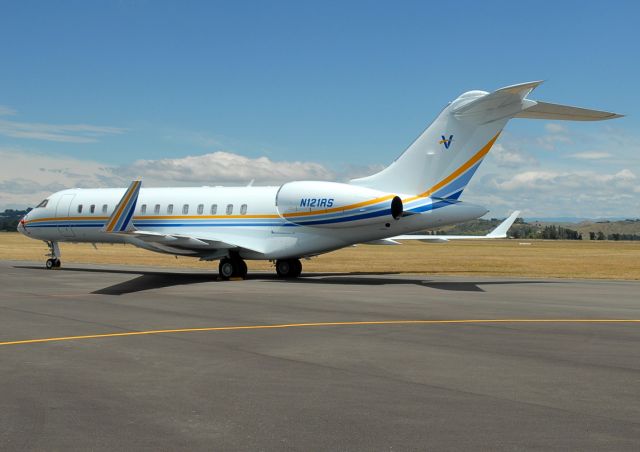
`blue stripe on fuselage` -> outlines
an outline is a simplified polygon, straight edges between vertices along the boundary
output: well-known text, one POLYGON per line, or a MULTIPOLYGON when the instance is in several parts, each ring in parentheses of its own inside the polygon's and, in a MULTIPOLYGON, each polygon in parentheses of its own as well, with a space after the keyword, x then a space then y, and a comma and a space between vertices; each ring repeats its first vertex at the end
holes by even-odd
MULTIPOLYGON (((388 215, 391 213, 390 209, 378 210, 380 211, 362 213, 348 216, 311 220, 301 220, 294 223, 289 220, 274 220, 258 221, 254 219, 240 220, 230 220, 222 219, 218 220, 202 219, 196 219, 186 220, 178 218, 174 220, 168 219, 159 220, 133 219, 133 225, 139 228, 198 227, 268 227, 285 226, 289 227, 302 226, 310 226, 348 222, 388 215)), ((57 221, 50 221, 39 223, 27 223, 27 227, 31 228, 62 227, 89 227, 100 228, 104 226, 107 221, 89 219, 85 220, 65 220, 61 219, 57 221)), ((406 209, 410 212, 419 213, 430 211, 457 203, 450 199, 448 200, 437 200, 406 209)))

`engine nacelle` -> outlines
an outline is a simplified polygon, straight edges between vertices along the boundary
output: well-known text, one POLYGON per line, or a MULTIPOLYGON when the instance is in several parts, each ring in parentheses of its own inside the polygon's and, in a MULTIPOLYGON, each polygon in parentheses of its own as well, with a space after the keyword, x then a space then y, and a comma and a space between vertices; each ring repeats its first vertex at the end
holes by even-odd
POLYGON ((383 225, 401 217, 403 212, 403 202, 397 195, 382 192, 372 189, 339 183, 314 181, 297 181, 284 184, 280 188, 276 196, 276 205, 279 216, 294 224, 317 227, 329 227, 334 228, 360 226, 370 224, 378 224, 383 225))

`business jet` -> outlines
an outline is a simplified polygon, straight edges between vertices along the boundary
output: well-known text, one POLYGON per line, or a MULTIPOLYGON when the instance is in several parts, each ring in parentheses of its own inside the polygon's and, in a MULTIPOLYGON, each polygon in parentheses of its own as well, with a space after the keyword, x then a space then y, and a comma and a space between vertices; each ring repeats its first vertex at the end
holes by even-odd
MULTIPOLYGON (((60 242, 127 243, 147 250, 181 256, 190 256, 207 261, 218 261, 221 279, 244 278, 248 272, 245 260, 274 260, 277 274, 284 278, 297 278, 302 272, 301 258, 307 258, 357 244, 397 244, 401 240, 446 241, 455 238, 410 234, 478 218, 489 212, 485 207, 460 201, 461 194, 511 118, 590 121, 617 118, 618 114, 536 101, 526 98, 542 81, 536 81, 506 87, 490 92, 474 90, 466 92, 447 105, 431 125, 390 165, 376 174, 342 183, 323 181, 294 181, 278 186, 159 188, 141 188, 141 180, 134 180, 128 188, 74 189, 59 191, 41 202, 20 221, 17 230, 29 237, 45 241, 51 250, 46 268, 60 267, 60 242)), ((512 217, 485 238, 504 238, 512 217)))

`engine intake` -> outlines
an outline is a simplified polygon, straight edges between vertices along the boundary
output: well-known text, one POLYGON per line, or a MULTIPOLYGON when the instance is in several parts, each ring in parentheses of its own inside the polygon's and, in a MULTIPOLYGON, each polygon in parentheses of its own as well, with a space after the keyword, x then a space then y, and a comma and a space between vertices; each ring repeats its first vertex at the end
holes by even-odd
POLYGON ((391 214, 393 218, 397 220, 398 219, 402 216, 403 212, 403 204, 401 198, 397 196, 396 196, 392 199, 391 206, 391 214))

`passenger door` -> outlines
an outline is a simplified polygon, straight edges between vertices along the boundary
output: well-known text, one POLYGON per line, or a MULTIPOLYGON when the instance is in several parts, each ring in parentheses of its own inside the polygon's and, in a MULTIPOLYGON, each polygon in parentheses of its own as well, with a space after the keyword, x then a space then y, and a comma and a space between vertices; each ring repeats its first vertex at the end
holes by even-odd
POLYGON ((59 222, 58 229, 59 233, 64 237, 74 237, 75 235, 71 226, 68 220, 70 216, 71 203, 75 196, 75 194, 65 194, 60 197, 56 206, 56 217, 60 223, 59 222))

